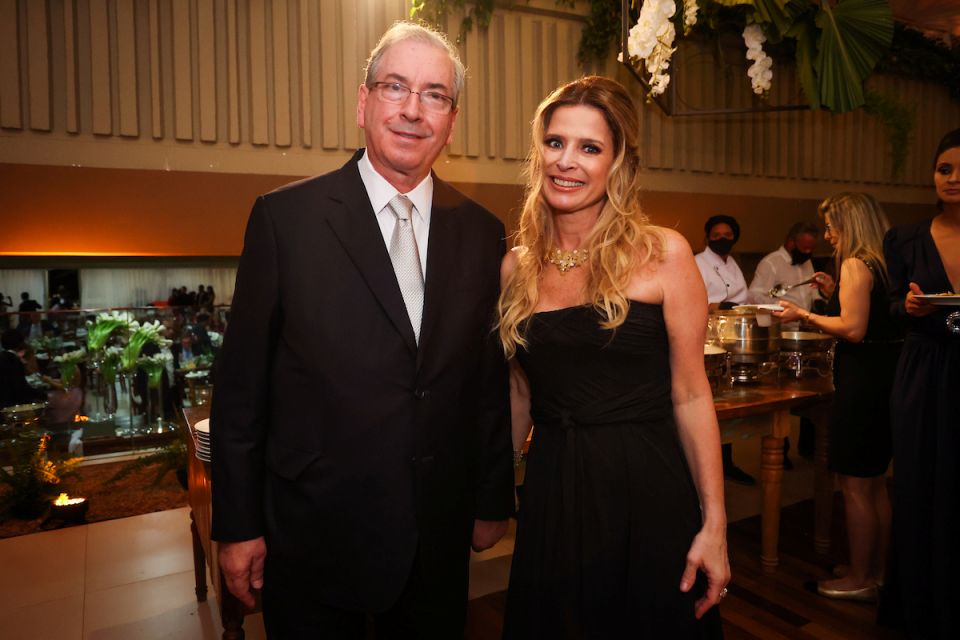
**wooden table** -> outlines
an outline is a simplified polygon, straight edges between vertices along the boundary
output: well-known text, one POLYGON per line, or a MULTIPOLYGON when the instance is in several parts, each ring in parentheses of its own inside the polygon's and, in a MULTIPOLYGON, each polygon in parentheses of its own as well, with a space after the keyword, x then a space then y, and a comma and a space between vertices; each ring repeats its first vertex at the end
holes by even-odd
POLYGON ((818 552, 826 552, 830 545, 830 519, 833 489, 832 479, 826 465, 829 442, 827 417, 833 392, 832 381, 828 378, 782 380, 776 384, 762 384, 750 386, 736 386, 714 398, 723 443, 731 443, 739 439, 761 436, 761 480, 762 494, 761 517, 761 565, 764 571, 773 573, 779 563, 778 550, 782 479, 784 438, 789 435, 791 414, 800 413, 812 419, 816 429, 816 461, 815 500, 816 504, 815 545, 818 552))
POLYGON ((224 630, 222 640, 242 640, 245 636, 242 625, 244 616, 255 611, 246 611, 244 605, 232 595, 226 587, 225 579, 220 569, 217 555, 218 545, 211 538, 212 514, 210 469, 209 464, 197 458, 192 428, 194 424, 209 417, 210 410, 209 405, 182 409, 191 435, 188 439, 188 486, 197 601, 204 602, 207 594, 206 567, 210 567, 211 582, 216 592, 219 611, 224 630))

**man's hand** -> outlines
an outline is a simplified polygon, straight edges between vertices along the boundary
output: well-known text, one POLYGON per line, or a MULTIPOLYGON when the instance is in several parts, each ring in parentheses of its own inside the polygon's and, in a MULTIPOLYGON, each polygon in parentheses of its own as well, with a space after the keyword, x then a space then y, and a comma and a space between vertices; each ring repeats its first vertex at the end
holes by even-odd
POLYGON ((219 544, 219 558, 220 568, 224 575, 229 591, 248 608, 254 608, 255 600, 250 588, 261 589, 263 585, 263 577, 264 563, 267 551, 263 536, 255 539, 237 542, 219 544))
POLYGON ((472 538, 472 549, 477 552, 488 549, 495 545, 503 536, 507 532, 508 520, 496 521, 480 520, 475 520, 472 538))

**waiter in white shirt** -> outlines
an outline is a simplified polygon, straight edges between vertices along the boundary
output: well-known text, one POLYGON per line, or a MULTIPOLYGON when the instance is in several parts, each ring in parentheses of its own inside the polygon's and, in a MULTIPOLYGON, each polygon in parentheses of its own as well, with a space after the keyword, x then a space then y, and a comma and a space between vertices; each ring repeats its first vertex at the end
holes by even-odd
POLYGON ((816 275, 811 259, 820 231, 817 225, 811 222, 797 222, 789 230, 783 245, 777 250, 767 255, 759 262, 749 288, 748 298, 751 303, 758 304, 776 303, 780 299, 791 301, 803 309, 810 310, 821 295, 816 285, 807 285, 793 288, 780 298, 775 298, 769 295, 770 290, 779 285, 789 286, 805 281, 816 275))
MULTIPOLYGON (((707 290, 709 310, 713 311, 719 308, 727 308, 747 302, 748 291, 746 282, 740 269, 735 260, 729 255, 740 236, 740 226, 736 219, 727 215, 716 215, 709 218, 704 225, 706 248, 694 256, 707 290)), ((725 478, 747 485, 756 485, 756 479, 735 465, 732 459, 732 444, 722 444, 722 459, 725 478)))
POLYGON ((728 308, 736 304, 743 304, 747 302, 748 294, 747 284, 737 263, 729 254, 740 237, 740 225, 731 215, 714 215, 705 222, 706 249, 694 256, 707 290, 709 307, 711 311, 721 307, 728 308))

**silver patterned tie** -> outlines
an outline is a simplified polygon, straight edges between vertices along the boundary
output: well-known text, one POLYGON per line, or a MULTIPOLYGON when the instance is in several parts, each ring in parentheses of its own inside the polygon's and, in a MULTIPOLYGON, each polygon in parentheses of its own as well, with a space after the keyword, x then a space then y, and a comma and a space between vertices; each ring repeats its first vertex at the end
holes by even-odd
POLYGON ((390 244, 389 252, 401 292, 414 332, 418 344, 419 342, 424 295, 424 284, 419 254, 411 218, 413 203, 405 196, 398 194, 388 203, 388 207, 397 218, 390 244))

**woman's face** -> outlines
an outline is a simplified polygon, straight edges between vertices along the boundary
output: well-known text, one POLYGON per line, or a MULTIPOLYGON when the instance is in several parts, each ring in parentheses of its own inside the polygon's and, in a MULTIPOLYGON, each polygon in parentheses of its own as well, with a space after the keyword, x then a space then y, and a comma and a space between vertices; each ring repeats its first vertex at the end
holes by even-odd
POLYGON ((830 244, 835 251, 837 250, 839 241, 839 234, 836 229, 833 228, 830 215, 826 214, 824 217, 825 226, 824 237, 830 244))
POLYGON ((559 107, 553 114, 545 130, 542 145, 543 167, 544 175, 542 193, 547 203, 555 213, 576 213, 587 210, 598 216, 607 198, 606 182, 614 157, 613 136, 601 112, 593 107, 578 105, 559 107))
POLYGON ((937 195, 942 202, 949 205, 955 205, 960 204, 960 147, 954 147, 943 152, 937 159, 935 166, 934 179, 937 195))

